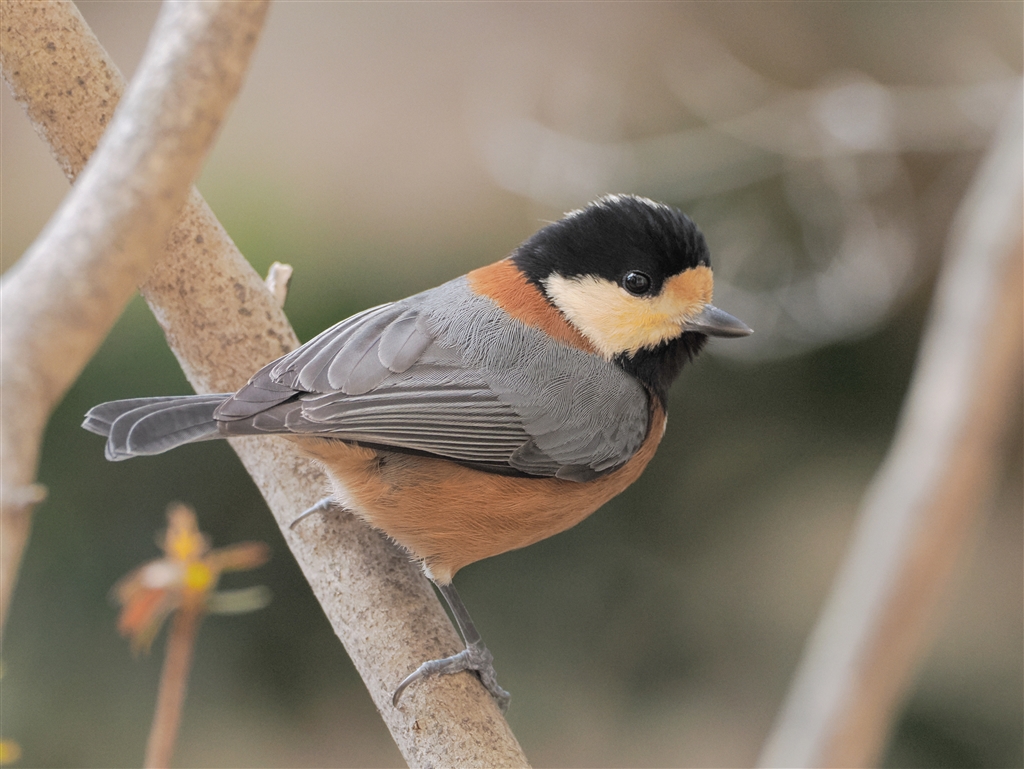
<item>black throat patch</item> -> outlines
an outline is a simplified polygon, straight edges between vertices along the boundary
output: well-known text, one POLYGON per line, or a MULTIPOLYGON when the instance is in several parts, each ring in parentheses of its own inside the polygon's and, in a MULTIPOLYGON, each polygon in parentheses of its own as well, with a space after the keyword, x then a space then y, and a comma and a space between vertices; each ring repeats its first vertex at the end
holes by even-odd
POLYGON ((691 331, 651 349, 641 349, 635 355, 621 354, 615 358, 615 363, 638 380, 651 393, 658 398, 663 409, 667 412, 667 403, 668 391, 685 364, 693 359, 705 345, 708 339, 706 335, 691 331))

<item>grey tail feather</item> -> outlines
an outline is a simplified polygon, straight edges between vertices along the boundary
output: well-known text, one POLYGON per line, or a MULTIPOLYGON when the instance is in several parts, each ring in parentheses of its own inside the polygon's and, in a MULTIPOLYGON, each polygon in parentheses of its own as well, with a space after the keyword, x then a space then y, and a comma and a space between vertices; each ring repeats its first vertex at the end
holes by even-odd
POLYGON ((92 408, 86 415, 83 428, 108 438, 104 454, 108 460, 118 461, 137 456, 158 454, 186 443, 221 437, 213 412, 230 394, 205 395, 141 398, 107 402, 92 408))

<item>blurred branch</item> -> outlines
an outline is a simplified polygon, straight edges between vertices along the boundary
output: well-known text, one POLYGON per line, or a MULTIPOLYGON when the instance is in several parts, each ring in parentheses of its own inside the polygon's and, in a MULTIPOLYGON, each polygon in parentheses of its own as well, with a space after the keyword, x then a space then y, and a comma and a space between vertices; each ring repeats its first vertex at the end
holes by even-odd
POLYGON ((869 766, 879 759, 894 717, 934 628, 938 607, 967 534, 979 519, 1000 470, 1000 447, 1011 425, 1022 374, 1022 268, 1021 239, 1022 177, 1022 105, 1018 91, 958 211, 949 236, 946 260, 896 437, 865 498, 851 547, 803 656, 786 701, 760 759, 760 766, 869 766))
MULTIPOLYGON (((156 258, 227 109, 237 93, 265 11, 265 4, 210 3, 169 3, 159 18, 137 78, 89 167, 32 247, 0 281, 0 368, 3 392, 0 443, 2 561, 0 623, 5 616, 30 527, 33 495, 25 495, 35 477, 42 434, 51 411, 100 344, 156 258)), ((30 105, 29 116, 50 137, 61 115, 44 104, 67 97, 64 114, 72 114, 71 130, 81 127, 74 107, 83 88, 98 87, 108 93, 116 71, 103 56, 80 68, 73 51, 62 44, 74 28, 57 24, 53 6, 22 0, 5 1, 0 64, 16 99, 30 105), (62 70, 59 93, 47 75, 62 70)), ((60 143, 65 169, 72 174, 82 165, 85 151, 111 113, 104 108, 81 140, 60 143)))
MULTIPOLYGON (((403 756, 412 766, 527 766, 525 756, 490 696, 472 675, 446 676, 425 681, 407 693, 401 710, 390 705, 391 693, 404 676, 424 660, 450 655, 460 648, 458 637, 426 579, 405 555, 351 514, 319 517, 293 532, 286 525, 328 487, 322 474, 280 437, 231 441, 271 508, 296 559, 364 681, 403 756)), ((245 260, 194 188, 167 240, 166 251, 151 271, 141 289, 189 380, 199 393, 237 390, 257 368, 295 347, 298 341, 273 295, 245 260)), ((29 48, 37 53, 45 47, 54 28, 68 31, 60 40, 63 64, 44 67, 33 75, 45 81, 32 89, 30 112, 48 116, 43 134, 66 169, 73 165, 78 127, 102 125, 124 87, 120 77, 83 78, 75 112, 69 109, 60 81, 83 71, 117 72, 70 1, 43 5, 25 1, 5 3, 25 15, 25 29, 41 31, 29 48), (39 15, 51 19, 41 25, 39 15)), ((28 88, 15 89, 21 99, 30 100, 28 88)), ((81 159, 90 152, 87 142, 81 159)))

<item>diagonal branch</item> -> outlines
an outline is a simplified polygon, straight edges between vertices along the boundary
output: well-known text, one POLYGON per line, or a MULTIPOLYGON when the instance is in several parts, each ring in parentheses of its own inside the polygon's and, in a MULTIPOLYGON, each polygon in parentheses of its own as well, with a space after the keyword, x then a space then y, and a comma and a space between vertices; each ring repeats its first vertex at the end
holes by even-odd
POLYGON ((786 701, 760 759, 760 766, 868 766, 879 760, 892 719, 910 683, 916 663, 929 640, 937 608, 967 534, 980 517, 999 470, 1000 447, 1007 434, 1021 382, 1022 334, 1021 210, 1022 202, 1022 106, 1019 97, 1009 110, 957 214, 948 241, 947 256, 896 437, 863 502, 857 529, 836 583, 807 646, 786 701))
MULTIPOLYGON (((458 637, 423 575, 385 539, 352 516, 312 519, 293 533, 286 524, 321 494, 326 485, 320 472, 296 456, 286 440, 270 438, 231 441, 282 527, 284 535, 333 626, 360 673, 400 750, 412 766, 527 766, 523 752, 490 697, 470 674, 428 680, 409 691, 400 710, 390 705, 390 694, 403 676, 424 661, 458 651, 458 637)), ((296 337, 272 294, 238 251, 194 188, 167 240, 166 249, 141 288, 190 382, 200 392, 220 392, 237 389, 255 369, 297 345, 296 337)), ((67 171, 89 154, 89 143, 80 141, 81 128, 101 124, 123 87, 119 77, 86 79, 75 106, 58 85, 81 70, 117 73, 71 2, 33 3, 29 0, 4 0, 25 33, 20 45, 28 59, 44 47, 54 29, 64 31, 58 47, 67 54, 63 65, 44 68, 27 77, 35 84, 30 88, 5 58, 4 75, 67 171)), ((6 21, 1 41, 5 49, 11 44, 6 21)))

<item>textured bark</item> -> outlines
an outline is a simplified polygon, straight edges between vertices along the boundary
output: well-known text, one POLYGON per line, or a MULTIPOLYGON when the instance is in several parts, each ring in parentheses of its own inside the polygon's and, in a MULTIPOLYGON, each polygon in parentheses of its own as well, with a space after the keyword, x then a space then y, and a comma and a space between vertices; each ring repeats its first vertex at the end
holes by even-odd
MULTIPOLYGON (((296 456, 287 440, 277 438, 235 439, 232 443, 280 523, 286 539, 330 621, 360 673, 396 743, 410 765, 476 767, 527 766, 525 756, 494 703, 473 675, 465 673, 416 683, 403 697, 401 708, 391 706, 391 693, 404 676, 425 660, 453 653, 460 648, 458 637, 425 578, 392 544, 351 515, 315 516, 291 531, 286 525, 327 491, 324 476, 310 463, 296 456)), ((239 388, 258 367, 296 346, 298 340, 273 295, 231 241, 197 192, 193 190, 166 242, 166 251, 149 273, 141 289, 189 380, 198 392, 222 392, 239 388)), ((108 80, 102 73, 116 71, 70 2, 49 4, 50 26, 69 32, 61 40, 65 64, 77 72, 84 65, 101 74, 85 82, 77 110, 66 109, 60 86, 47 84, 14 90, 23 101, 33 100, 27 110, 67 170, 88 156, 90 145, 73 138, 81 126, 102 125, 120 91, 120 76, 108 80), (44 126, 34 115, 47 116, 44 126)), ((27 17, 35 3, 13 2, 27 17)), ((46 39, 32 43, 36 50, 45 47, 46 39)), ((48 69, 37 75, 45 79, 55 75, 48 69)))

